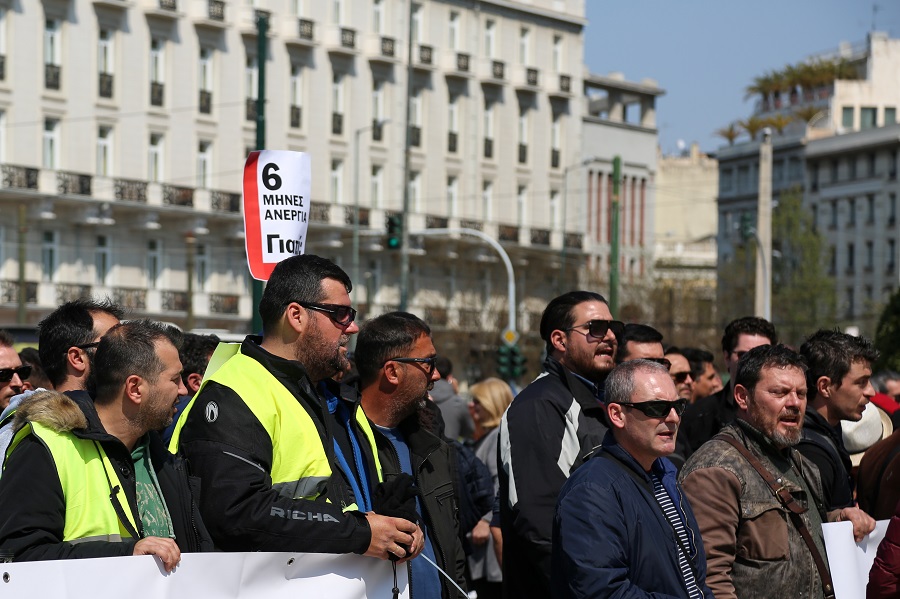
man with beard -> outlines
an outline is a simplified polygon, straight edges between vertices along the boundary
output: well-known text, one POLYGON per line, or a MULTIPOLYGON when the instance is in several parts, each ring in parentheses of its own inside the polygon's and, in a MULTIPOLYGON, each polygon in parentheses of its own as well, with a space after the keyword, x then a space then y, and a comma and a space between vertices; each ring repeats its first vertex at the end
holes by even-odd
POLYGON ((818 468, 793 448, 800 440, 807 399, 806 367, 801 356, 783 345, 763 345, 750 350, 739 360, 733 387, 738 411, 737 420, 696 451, 682 468, 679 478, 696 516, 705 548, 708 567, 707 582, 717 599, 780 597, 833 597, 821 526, 824 521, 851 520, 857 542, 871 530, 864 515, 856 507, 826 512, 818 468))
POLYGON ((32 368, 23 365, 19 356, 15 349, 13 336, 0 328, 0 409, 5 409, 9 404, 12 398, 22 393, 23 389, 23 380, 27 378, 32 368))
POLYGON ((594 291, 572 291, 550 301, 542 316, 539 333, 546 344, 547 356, 542 373, 516 397, 501 420, 498 448, 500 519, 503 537, 503 593, 506 598, 550 597, 551 547, 553 515, 558 493, 566 480, 593 450, 600 446, 608 428, 603 402, 603 383, 615 364, 618 337, 623 334, 624 324, 613 320, 606 300, 594 291))
POLYGON ((178 350, 180 331, 153 321, 133 321, 112 327, 101 340, 93 360, 96 395, 94 405, 85 404, 57 391, 40 391, 23 400, 16 414, 14 438, 6 456, 4 480, 0 488, 0 508, 5 516, 0 523, 0 551, 18 561, 155 554, 169 572, 179 563, 181 552, 212 550, 212 543, 202 523, 183 464, 167 452, 156 431, 171 422, 178 394, 184 391, 178 350))
POLYGON ((409 558, 422 549, 422 534, 416 523, 373 513, 371 496, 380 472, 372 429, 360 408, 357 395, 329 378, 346 369, 348 336, 359 331, 349 296, 352 285, 348 275, 331 261, 314 255, 299 255, 285 259, 274 267, 258 307, 263 326, 262 337, 249 335, 230 359, 208 376, 177 422, 169 448, 187 456, 193 473, 202 479, 201 511, 218 548, 227 551, 269 551, 367 554, 379 558, 409 558))
MULTIPOLYGON (((419 419, 420 411, 424 409, 428 392, 441 375, 436 367, 436 353, 428 325, 416 316, 405 312, 392 312, 368 321, 360 330, 355 353, 361 388, 361 403, 366 415, 375 426, 378 452, 385 479, 388 483, 402 472, 411 476, 421 494, 416 500, 416 509, 426 537, 422 554, 454 578, 465 589, 465 557, 458 534, 454 482, 452 448, 428 430, 419 419)), ((411 598, 465 598, 424 559, 415 559, 410 562, 411 598)))

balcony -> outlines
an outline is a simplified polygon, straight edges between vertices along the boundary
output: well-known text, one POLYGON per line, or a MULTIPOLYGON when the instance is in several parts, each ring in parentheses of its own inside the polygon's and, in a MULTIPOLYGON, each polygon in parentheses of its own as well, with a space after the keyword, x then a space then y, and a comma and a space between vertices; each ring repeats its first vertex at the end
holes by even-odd
POLYGON ((343 114, 338 112, 332 112, 332 123, 331 130, 333 135, 343 135, 343 114))
POLYGON ((558 84, 556 88, 550 90, 550 95, 563 98, 568 98, 572 96, 572 79, 570 75, 560 74, 558 77, 558 84))
POLYGON ((209 295, 209 312, 215 314, 222 314, 237 315, 239 312, 239 305, 240 295, 211 293, 209 295))
POLYGON ((113 98, 113 90, 114 78, 112 73, 98 73, 98 91, 99 97, 109 99, 113 98))
POLYGON ((310 213, 309 217, 312 222, 325 223, 330 223, 330 204, 313 201, 310 204, 310 213))
POLYGON ((452 131, 448 131, 448 147, 447 151, 450 153, 457 153, 458 149, 458 132, 452 131))
POLYGON ((426 229, 440 229, 449 227, 449 220, 447 217, 443 217, 431 215, 426 215, 425 219, 425 223, 426 229))
POLYGON ((0 170, 2 173, 3 186, 7 188, 26 189, 38 190, 39 169, 35 168, 13 165, 4 164, 0 170))
POLYGON ((416 125, 410 125, 409 130, 409 142, 410 146, 415 147, 420 147, 421 143, 421 127, 416 125))
MULTIPOLYGON (((0 281, 0 302, 7 304, 13 304, 18 303, 20 286, 18 281, 6 280, 0 281)), ((37 304, 37 300, 38 282, 25 281, 25 304, 37 304)))
POLYGON ((160 292, 161 306, 161 310, 168 312, 186 312, 188 307, 189 299, 187 292, 181 291, 164 290, 160 292))
POLYGON ((56 304, 62 304, 71 301, 91 297, 92 289, 90 285, 59 283, 55 285, 56 299, 56 304))
POLYGON ((162 107, 164 99, 164 83, 156 81, 151 81, 151 85, 150 102, 151 106, 162 107))
POLYGON ((560 166, 560 150, 555 148, 551 150, 551 161, 550 159, 551 168, 558 169, 560 166))
POLYGON ((177 11, 177 0, 158 0, 158 5, 160 9, 164 10, 177 11))
POLYGON ((128 310, 146 310, 147 304, 147 289, 116 287, 112 289, 112 298, 115 303, 128 310))
POLYGON ((245 98, 245 121, 256 122, 257 118, 257 98, 245 98))
POLYGON ((208 0, 208 18, 212 21, 224 22, 225 18, 225 4, 224 0, 208 0))
POLYGON ((505 80, 505 63, 501 61, 488 59, 482 62, 480 72, 480 77, 484 84, 497 85, 502 85, 505 80))
POLYGON ((424 67, 428 69, 434 68, 434 57, 433 55, 434 51, 432 46, 422 44, 418 44, 416 66, 419 67, 424 67))
POLYGON ((518 164, 526 164, 527 162, 528 148, 527 144, 520 143, 518 146, 518 164))
POLYGON ((580 233, 566 233, 564 236, 564 244, 566 248, 577 249, 583 249, 583 235, 580 233))
POLYGON ((350 28, 337 26, 331 26, 326 30, 325 46, 330 53, 353 55, 357 54, 356 31, 350 28))
POLYGON ((539 69, 522 66, 515 66, 513 75, 514 83, 517 90, 521 91, 534 93, 539 91, 539 69))
POLYGON ((519 227, 510 225, 498 225, 498 237, 501 242, 519 243, 519 227))
POLYGON ((390 37, 375 34, 368 37, 366 44, 366 52, 369 56, 369 60, 375 62, 381 62, 391 64, 397 62, 397 43, 395 39, 390 37))
POLYGON ((484 138, 484 158, 491 159, 493 158, 493 138, 484 138))
POLYGON ((205 90, 200 89, 199 92, 199 112, 202 114, 211 114, 212 98, 212 92, 205 90))
POLYGON ((531 229, 530 234, 530 240, 532 245, 549 247, 550 243, 551 233, 549 229, 531 229))
POLYGON ((315 45, 315 22, 309 19, 301 18, 295 19, 284 19, 283 30, 286 44, 310 48, 315 45))
POLYGON ((180 16, 178 12, 178 0, 143 0, 143 3, 146 7, 146 13, 155 17, 174 21, 180 16))
POLYGON ((91 196, 92 176, 90 175, 64 171, 57 171, 57 192, 61 195, 80 195, 91 196))
POLYGON ((163 184, 162 187, 164 205, 188 207, 193 207, 194 203, 194 189, 192 188, 163 184))
POLYGON ((146 181, 139 180, 119 179, 114 179, 114 196, 117 201, 124 201, 147 204, 147 189, 148 185, 146 181))
POLYGON ((45 64, 44 72, 45 88, 51 90, 60 90, 61 80, 61 66, 52 64, 45 64))
POLYGON ((460 219, 459 224, 460 228, 472 229, 479 231, 483 231, 483 222, 478 220, 460 219))
POLYGON ((290 127, 298 130, 301 126, 302 120, 302 109, 300 106, 292 105, 290 107, 290 127))
POLYGON ((212 190, 210 193, 210 206, 212 210, 220 212, 240 214, 241 210, 241 194, 222 191, 212 190))
POLYGON ((383 120, 379 119, 374 119, 372 125, 371 134, 373 142, 380 142, 383 140, 384 126, 383 120))
MULTIPOLYGON (((356 221, 357 207, 353 206, 345 206, 344 211, 344 223, 349 226, 356 226, 356 221)), ((370 209, 359 207, 358 212, 359 226, 364 227, 368 227, 370 223, 370 209)))

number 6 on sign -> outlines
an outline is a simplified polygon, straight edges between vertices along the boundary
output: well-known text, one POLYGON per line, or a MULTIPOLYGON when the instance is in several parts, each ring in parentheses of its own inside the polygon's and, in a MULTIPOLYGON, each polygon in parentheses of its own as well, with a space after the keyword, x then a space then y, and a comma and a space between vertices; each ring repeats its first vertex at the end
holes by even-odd
POLYGON ((308 226, 311 169, 309 155, 301 152, 263 150, 250 153, 245 164, 243 187, 246 250, 251 274, 255 279, 266 281, 277 263, 286 258, 304 253, 308 226))

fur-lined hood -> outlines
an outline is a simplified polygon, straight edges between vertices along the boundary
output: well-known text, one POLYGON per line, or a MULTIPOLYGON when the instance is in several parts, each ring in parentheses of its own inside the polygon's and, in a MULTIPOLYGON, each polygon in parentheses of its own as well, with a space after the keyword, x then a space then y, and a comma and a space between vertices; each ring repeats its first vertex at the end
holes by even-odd
POLYGON ((16 432, 28 422, 37 422, 58 432, 65 432, 77 429, 87 429, 88 421, 84 413, 77 403, 67 396, 59 392, 48 390, 42 390, 31 395, 23 400, 17 408, 13 427, 16 432))

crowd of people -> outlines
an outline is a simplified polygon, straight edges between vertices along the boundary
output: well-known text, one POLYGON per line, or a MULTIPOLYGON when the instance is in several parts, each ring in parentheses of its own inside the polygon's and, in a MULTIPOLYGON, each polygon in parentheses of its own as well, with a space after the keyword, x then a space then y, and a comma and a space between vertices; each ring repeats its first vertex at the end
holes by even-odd
POLYGON ((170 572, 186 551, 268 551, 361 554, 393 564, 408 562, 410 596, 451 598, 746 597, 834 597, 822 527, 825 522, 849 521, 857 541, 872 532, 877 519, 892 519, 870 575, 868 598, 895 597, 900 589, 900 441, 900 373, 871 371, 879 355, 867 339, 828 329, 813 332, 798 349, 779 344, 775 326, 761 318, 744 316, 727 325, 722 338, 723 380, 708 349, 672 346, 648 324, 616 322, 602 294, 574 290, 548 302, 539 330, 547 350, 541 373, 515 396, 507 382, 492 377, 473 384, 462 396, 450 360, 438 355, 428 323, 406 311, 385 313, 358 326, 350 298, 352 283, 343 269, 326 259, 307 254, 286 259, 274 268, 259 304, 263 331, 231 346, 151 320, 125 320, 126 312, 111 302, 85 298, 65 303, 40 322, 38 347, 17 352, 12 337, 0 330, 0 556, 18 561, 137 555, 155 555, 170 572), (222 364, 206 372, 214 351, 222 364), (357 335, 351 363, 350 336, 357 335))

